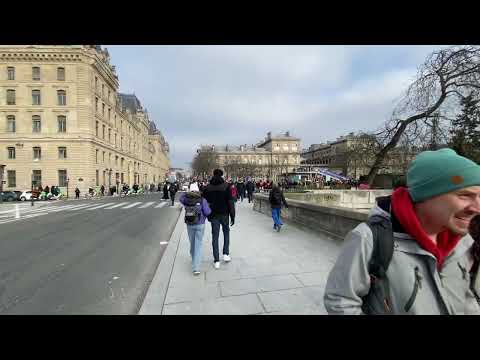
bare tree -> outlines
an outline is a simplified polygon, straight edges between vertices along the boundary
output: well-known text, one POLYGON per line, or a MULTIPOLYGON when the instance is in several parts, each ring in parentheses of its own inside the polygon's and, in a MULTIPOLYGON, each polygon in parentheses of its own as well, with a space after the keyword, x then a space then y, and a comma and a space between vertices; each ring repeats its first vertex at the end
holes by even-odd
POLYGON ((352 140, 349 144, 347 149, 343 154, 347 168, 345 172, 345 176, 349 176, 349 169, 353 169, 353 176, 356 180, 360 174, 362 169, 367 169, 371 167, 375 158, 375 156, 381 148, 381 144, 375 134, 361 132, 355 135, 354 135, 352 140))
POLYGON ((193 171, 196 176, 208 177, 212 173, 214 169, 218 167, 218 157, 216 152, 208 150, 209 151, 200 151, 194 158, 191 166, 193 171))
POLYGON ((471 94, 478 99, 480 87, 480 48, 476 46, 456 46, 436 51, 429 55, 423 65, 419 68, 416 78, 407 90, 405 95, 393 112, 391 119, 385 125, 383 130, 377 134, 383 139, 383 146, 378 153, 368 175, 368 181, 371 186, 387 155, 399 142, 403 134, 410 128, 411 133, 416 133, 424 136, 433 130, 438 132, 440 128, 438 121, 434 126, 432 119, 441 120, 437 112, 441 111, 447 113, 451 110, 450 106, 457 107, 460 100, 471 94))

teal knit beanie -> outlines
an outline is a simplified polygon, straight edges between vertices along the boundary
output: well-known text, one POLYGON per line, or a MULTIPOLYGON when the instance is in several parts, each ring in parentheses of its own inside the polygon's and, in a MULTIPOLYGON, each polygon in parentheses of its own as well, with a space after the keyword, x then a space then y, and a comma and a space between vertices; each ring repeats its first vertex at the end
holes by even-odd
POLYGON ((459 155, 454 150, 447 148, 435 151, 425 151, 417 155, 411 163, 407 173, 407 186, 413 202, 419 202, 430 198, 439 195, 470 186, 480 186, 480 166, 473 161, 459 155))

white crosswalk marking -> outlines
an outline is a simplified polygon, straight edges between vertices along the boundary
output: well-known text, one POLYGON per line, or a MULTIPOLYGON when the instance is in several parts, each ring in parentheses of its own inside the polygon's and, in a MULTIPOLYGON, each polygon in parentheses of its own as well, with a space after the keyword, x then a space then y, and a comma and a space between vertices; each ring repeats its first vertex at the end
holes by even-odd
POLYGON ((128 204, 128 202, 122 202, 120 203, 119 203, 115 205, 104 208, 105 209, 113 209, 117 207, 119 207, 123 205, 128 204))
POLYGON ((147 203, 143 205, 138 207, 140 209, 146 208, 149 207, 155 203, 156 202, 147 202, 147 203))
POLYGON ((97 206, 96 204, 83 204, 81 205, 77 205, 76 207, 68 209, 66 210, 69 211, 82 210, 86 209, 90 207, 97 206))
POLYGON ((46 209, 46 211, 51 212, 58 212, 63 210, 67 210, 68 209, 77 207, 79 205, 66 205, 64 206, 57 206, 46 209))
POLYGON ((135 202, 131 204, 123 207, 120 209, 128 209, 138 205, 139 204, 141 204, 141 202, 135 202))
POLYGON ((162 208, 163 207, 168 203, 164 202, 162 203, 161 203, 154 207, 155 208, 162 208))
POLYGON ((87 209, 88 210, 94 210, 102 208, 108 206, 115 204, 116 203, 108 203, 104 204, 92 207, 87 209))

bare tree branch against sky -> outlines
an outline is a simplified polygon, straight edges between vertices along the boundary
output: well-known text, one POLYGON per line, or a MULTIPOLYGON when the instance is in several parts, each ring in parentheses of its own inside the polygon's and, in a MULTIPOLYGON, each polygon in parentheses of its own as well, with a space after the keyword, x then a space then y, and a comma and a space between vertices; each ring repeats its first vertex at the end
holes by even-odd
POLYGON ((267 132, 279 133, 290 130, 291 134, 301 138, 303 147, 330 140, 350 132, 375 130, 389 117, 398 100, 416 75, 417 69, 429 53, 442 47, 434 46, 206 46, 106 46, 110 52, 112 64, 116 66, 122 92, 135 93, 170 143, 172 167, 187 167, 198 145, 210 143, 223 144, 252 144, 264 138, 267 132))

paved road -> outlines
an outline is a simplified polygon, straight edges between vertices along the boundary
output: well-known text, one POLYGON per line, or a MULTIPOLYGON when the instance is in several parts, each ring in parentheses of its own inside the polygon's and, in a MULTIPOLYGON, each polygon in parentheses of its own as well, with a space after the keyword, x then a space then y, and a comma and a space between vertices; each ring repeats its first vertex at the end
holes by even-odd
POLYGON ((143 298, 166 246, 180 213, 180 207, 177 203, 172 208, 169 202, 162 200, 159 194, 155 193, 144 196, 131 198, 110 198, 98 200, 86 200, 57 202, 33 209, 27 208, 20 210, 20 220, 9 214, 0 214, 0 314, 136 314, 140 308, 143 298))

